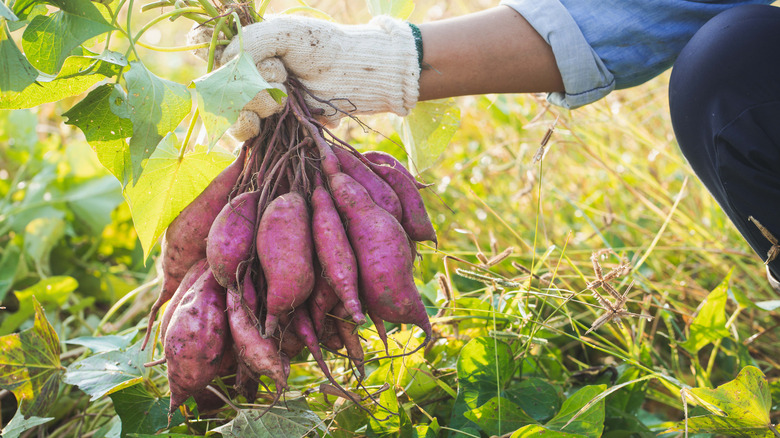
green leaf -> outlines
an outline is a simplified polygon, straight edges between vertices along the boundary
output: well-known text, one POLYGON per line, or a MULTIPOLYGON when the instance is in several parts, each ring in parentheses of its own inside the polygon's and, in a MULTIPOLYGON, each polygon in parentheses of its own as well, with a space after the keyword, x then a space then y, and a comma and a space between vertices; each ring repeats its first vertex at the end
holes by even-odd
POLYGON ((606 385, 590 385, 582 388, 565 400, 558 414, 545 425, 546 428, 553 430, 559 430, 567 433, 580 434, 587 436, 601 436, 604 427, 605 413, 605 401, 603 398, 594 404, 572 421, 571 419, 584 407, 593 399, 606 390, 606 385))
POLYGON ((91 396, 91 400, 93 401, 103 396, 133 385, 143 380, 145 355, 140 349, 141 341, 125 349, 121 349, 98 354, 86 358, 69 366, 64 377, 65 383, 76 385, 83 391, 91 396))
POLYGON ((387 15, 403 20, 407 20, 414 10, 415 5, 413 0, 367 0, 368 9, 372 16, 387 15))
POLYGON ((433 418, 433 419, 429 424, 416 425, 412 433, 412 438, 438 438, 440 431, 440 427, 437 418, 433 418))
POLYGON ((10 21, 7 23, 10 31, 13 32, 26 26, 37 16, 41 15, 45 15, 48 13, 48 9, 46 5, 40 4, 36 4, 31 8, 24 11, 25 12, 16 16, 20 19, 17 21, 10 21))
POLYGON ((85 135, 87 141, 96 153, 100 162, 123 184, 129 179, 127 173, 130 169, 130 155, 128 146, 125 139, 132 136, 133 125, 129 118, 123 118, 117 115, 112 108, 126 103, 126 96, 119 84, 105 84, 94 89, 81 101, 64 114, 68 119, 65 123, 79 127, 85 135))
POLYGON ((60 69, 68 56, 83 43, 94 37, 114 29, 103 17, 98 9, 88 0, 53 0, 48 2, 60 8, 60 10, 48 16, 37 16, 32 20, 23 33, 22 43, 26 56, 33 66, 47 74, 56 74, 60 69))
POLYGON ((127 107, 133 126, 133 135, 130 141, 130 153, 133 179, 136 183, 141 174, 142 162, 153 154, 157 146, 168 133, 173 131, 184 118, 189 114, 191 107, 191 96, 186 86, 160 78, 150 72, 142 63, 136 61, 131 63, 131 68, 124 76, 127 86, 127 107))
POLYGON ((147 434, 153 434, 161 429, 174 426, 183 423, 184 418, 180 410, 175 410, 169 425, 168 416, 170 401, 169 397, 159 398, 150 393, 140 384, 136 384, 110 394, 115 411, 120 418, 122 424, 121 437, 126 437, 136 433, 147 434))
POLYGON ((521 428, 514 432, 509 438, 535 438, 539 437, 556 438, 589 438, 584 435, 568 433, 564 432, 551 430, 539 425, 529 425, 521 428))
POLYGON ((728 297, 728 291, 731 275, 731 271, 724 279, 705 299, 701 304, 695 317, 689 328, 689 334, 687 340, 680 344, 688 351, 695 354, 703 347, 710 343, 729 336, 729 332, 726 326, 727 319, 725 311, 726 304, 728 297))
MULTIPOLYGON (((693 394, 693 401, 716 414, 707 416, 695 417, 688 419, 688 431, 694 433, 713 433, 731 436, 766 437, 774 436, 771 430, 770 411, 772 407, 771 395, 769 385, 764 375, 758 368, 751 366, 746 366, 735 379, 716 388, 694 388, 689 391, 693 394)), ((672 430, 684 431, 685 421, 676 424, 672 430)))
POLYGON ((422 341, 414 337, 411 331, 397 332, 394 338, 396 342, 389 342, 389 355, 396 358, 384 362, 367 377, 366 384, 380 386, 386 383, 404 388, 405 394, 412 400, 425 397, 438 386, 433 377, 433 373, 426 361, 422 349, 410 355, 406 353, 417 348, 422 341))
POLYGON ((235 123, 239 116, 240 110, 258 93, 262 90, 272 88, 262 77, 257 70, 254 63, 246 53, 242 52, 239 57, 235 58, 216 70, 194 81, 191 85, 195 87, 200 115, 208 132, 209 148, 212 148, 228 128, 235 123))
POLYGON ((80 345, 89 349, 96 354, 122 349, 130 345, 130 343, 137 333, 137 330, 134 330, 125 335, 109 335, 97 337, 81 337, 70 339, 65 341, 67 344, 80 345))
POLYGON ((410 114, 403 119, 401 134, 403 142, 410 161, 409 168, 414 173, 419 173, 433 165, 444 150, 452 137, 459 127, 460 123, 460 110, 454 99, 418 102, 410 114))
POLYGON ((8 244, 4 250, 2 259, 0 259, 0 303, 2 302, 10 288, 12 287, 21 258, 21 250, 16 244, 8 244))
POLYGON ((120 185, 113 176, 108 175, 100 178, 92 178, 74 186, 66 194, 69 207, 80 221, 86 225, 94 235, 99 235, 105 227, 111 223, 111 212, 123 202, 122 190, 120 185))
POLYGON ((67 97, 74 96, 82 93, 98 82, 118 74, 127 63, 121 55, 108 53, 100 56, 72 56, 66 59, 62 68, 57 76, 42 74, 38 76, 36 82, 30 85, 23 90, 18 92, 9 91, 0 95, 0 109, 16 109, 36 107, 44 103, 59 101, 67 97))
POLYGON ((19 21, 18 17, 14 14, 12 10, 7 7, 4 3, 0 2, 0 17, 2 17, 10 21, 19 21))
POLYGON ((43 305, 54 307, 60 307, 66 302, 68 298, 78 287, 78 283, 74 278, 67 276, 56 276, 43 279, 34 285, 20 291, 14 292, 19 302, 19 310, 12 314, 3 315, 2 323, 0 326, 0 334, 6 334, 11 333, 18 329, 23 323, 31 318, 35 313, 35 308, 34 304, 39 302, 43 305))
POLYGON ((25 417, 20 410, 17 410, 16 414, 0 432, 0 436, 4 438, 18 438, 22 433, 39 425, 44 424, 55 418, 53 417, 44 418, 35 416, 25 417))
POLYGON ((504 388, 515 372, 515 363, 511 349, 506 343, 487 337, 480 337, 470 340, 461 350, 457 364, 458 388, 457 397, 451 413, 450 427, 457 430, 465 430, 464 428, 475 425, 463 415, 484 404, 492 398, 500 395, 504 388))
POLYGON ((505 395, 503 395, 516 404, 526 413, 532 418, 537 421, 546 421, 553 417, 558 411, 561 405, 561 399, 560 390, 546 381, 535 377, 530 377, 506 390, 505 395))
POLYGON ((29 222, 25 228, 24 247, 24 251, 28 256, 32 258, 41 277, 45 277, 51 274, 50 261, 50 255, 52 250, 59 242, 64 237, 66 224, 64 220, 58 218, 40 217, 29 222))
POLYGON ((20 92, 26 88, 35 81, 38 75, 38 71, 31 65, 16 45, 11 36, 6 26, 3 26, 2 35, 0 35, 0 103, 4 102, 8 94, 14 92, 20 92))
POLYGON ((33 298, 31 304, 35 315, 33 327, 22 332, 0 337, 0 388, 7 389, 14 394, 24 416, 39 416, 48 412, 49 408, 56 399, 59 388, 61 374, 64 369, 61 365, 59 357, 61 352, 58 336, 47 320, 40 304, 33 298))
POLYGON ((227 438, 241 438, 245 437, 262 438, 277 438, 281 437, 306 436, 314 430, 325 430, 325 426, 321 419, 311 410, 303 397, 275 406, 263 415, 263 410, 240 410, 232 421, 212 430, 227 438))
POLYGON ((215 151, 207 152, 205 146, 200 146, 180 159, 174 135, 170 135, 162 141, 148 161, 143 174, 134 186, 127 185, 124 194, 131 210, 135 227, 144 250, 144 258, 148 256, 155 243, 173 219, 234 159, 232 155, 215 151))
POLYGON ((523 411, 521 407, 507 399, 502 397, 493 397, 486 403, 478 408, 472 410, 465 413, 464 416, 479 426, 483 431, 489 435, 502 435, 529 424, 536 424, 535 420, 523 411))

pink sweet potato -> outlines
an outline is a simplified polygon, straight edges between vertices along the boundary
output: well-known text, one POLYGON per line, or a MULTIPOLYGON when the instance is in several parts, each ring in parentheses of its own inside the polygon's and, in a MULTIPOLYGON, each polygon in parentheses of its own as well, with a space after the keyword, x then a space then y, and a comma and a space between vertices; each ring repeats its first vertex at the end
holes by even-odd
POLYGON ((341 166, 342 172, 350 176, 363 186, 371 198, 376 204, 390 213, 396 220, 401 221, 403 212, 402 207, 397 195, 393 190, 381 177, 376 174, 358 158, 349 151, 335 146, 332 150, 338 159, 341 166))
POLYGON ((327 315, 324 321, 322 331, 317 333, 321 344, 328 349, 332 351, 337 351, 344 347, 336 327, 336 321, 333 316, 327 315))
POLYGON ((216 281, 210 271, 206 271, 186 293, 173 315, 167 330, 164 345, 168 376, 171 391, 170 412, 172 412, 188 398, 206 387, 219 372, 229 335, 228 324, 225 311, 225 297, 224 290, 216 281))
POLYGON ((375 204, 362 186, 346 174, 338 173, 330 177, 330 187, 338 209, 345 219, 348 235, 358 262, 361 299, 367 311, 385 321, 396 323, 412 323, 422 328, 426 335, 426 343, 431 335, 431 324, 413 279, 413 261, 404 229, 391 215, 375 204))
POLYGON ((304 344, 308 349, 310 353, 320 367, 324 374, 334 385, 339 386, 332 376, 328 367, 324 360, 322 352, 319 346, 319 342, 312 322, 308 311, 305 306, 300 306, 294 310, 292 318, 292 327, 295 334, 304 344))
MULTIPOLYGON (((287 380, 290 370, 289 359, 284 354, 280 353, 278 341, 272 338, 263 338, 260 334, 257 319, 244 303, 243 293, 250 295, 254 293, 251 278, 248 282, 244 276, 242 291, 236 286, 228 287, 227 298, 227 315, 234 346, 239 363, 243 363, 257 376, 266 375, 276 383, 277 394, 287 387, 287 380)), ((248 273, 244 275, 252 275, 248 273)))
POLYGON ((281 315, 291 313, 295 307, 304 304, 313 290, 314 283, 313 250, 310 215, 304 198, 295 191, 276 198, 266 208, 258 225, 256 245, 259 259, 263 269, 267 286, 266 295, 267 310, 264 335, 270 336, 274 333, 281 315))
POLYGON ((175 293, 166 307, 160 322, 160 337, 163 341, 165 339, 166 331, 175 310, 188 290, 208 269, 208 264, 205 257, 194 264, 189 270, 182 280, 175 293))
POLYGON ((387 153, 380 151, 368 151, 361 154, 364 158, 373 163, 379 165, 386 165, 394 168, 400 171, 415 183, 415 185, 418 189, 422 189, 431 185, 427 184, 418 181, 405 166, 401 163, 393 156, 387 153))
POLYGON ((376 173, 394 190, 400 201, 403 212, 402 220, 400 222, 404 229, 412 240, 417 241, 432 241, 437 245, 437 237, 431 221, 426 210, 424 202, 418 190, 412 180, 411 180, 399 170, 389 166, 372 164, 371 168, 376 173))
MULTIPOLYGON (((322 268, 323 274, 356 323, 361 324, 365 323, 365 317, 362 312, 358 291, 358 274, 357 263, 340 217, 327 190, 317 178, 317 186, 311 196, 312 214, 312 231, 316 254, 322 268)), ((316 312, 312 309, 312 317, 315 323, 315 327, 321 328, 321 316, 330 310, 332 306, 327 309, 322 309, 322 313, 316 312)))
POLYGON ((199 260, 206 257, 206 240, 212 223, 227 202, 230 195, 243 169, 248 147, 242 147, 240 154, 234 162, 226 168, 186 207, 179 214, 168 227, 161 244, 161 268, 163 276, 160 295, 153 305, 150 311, 147 332, 143 344, 145 349, 157 313, 163 304, 171 299, 189 268, 199 260))
POLYGON ((257 207, 260 191, 244 192, 227 203, 214 221, 208 234, 207 251, 208 262, 217 281, 225 288, 238 285, 238 269, 241 264, 251 257, 257 214, 257 207))

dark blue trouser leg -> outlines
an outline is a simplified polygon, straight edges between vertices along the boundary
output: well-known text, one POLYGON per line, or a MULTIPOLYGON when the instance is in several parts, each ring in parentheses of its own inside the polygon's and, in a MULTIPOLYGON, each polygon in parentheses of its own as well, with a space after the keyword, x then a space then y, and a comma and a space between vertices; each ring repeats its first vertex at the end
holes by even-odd
MULTIPOLYGON (((780 239, 780 8, 761 4, 733 8, 715 17, 697 32, 681 53, 674 65, 670 81, 669 100, 674 131, 682 151, 696 173, 751 246, 764 260, 771 244, 747 218, 752 215, 780 239)), ((776 278, 780 280, 780 256, 768 266, 776 278)))

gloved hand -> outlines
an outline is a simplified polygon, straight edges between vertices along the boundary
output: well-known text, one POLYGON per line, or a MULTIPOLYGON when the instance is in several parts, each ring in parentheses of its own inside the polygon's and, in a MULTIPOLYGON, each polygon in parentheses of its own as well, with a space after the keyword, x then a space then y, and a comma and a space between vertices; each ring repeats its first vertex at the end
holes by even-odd
MULTIPOLYGON (((285 91, 280 83, 284 81, 278 60, 288 73, 296 77, 318 100, 309 95, 305 97, 308 107, 322 110, 321 122, 335 127, 343 116, 389 112, 404 116, 416 104, 419 93, 419 68, 418 53, 411 27, 405 22, 384 16, 374 18, 367 25, 341 25, 322 20, 299 16, 283 15, 244 27, 244 50, 254 61, 263 77, 273 85, 285 91)), ((284 106, 275 102, 264 90, 244 108, 238 121, 230 131, 237 140, 247 140, 258 133, 258 119, 281 111, 284 106)), ((223 64, 239 54, 240 44, 237 37, 217 56, 218 63, 223 64)), ((211 35, 196 37, 192 31, 189 39, 193 43, 208 41, 211 35)))

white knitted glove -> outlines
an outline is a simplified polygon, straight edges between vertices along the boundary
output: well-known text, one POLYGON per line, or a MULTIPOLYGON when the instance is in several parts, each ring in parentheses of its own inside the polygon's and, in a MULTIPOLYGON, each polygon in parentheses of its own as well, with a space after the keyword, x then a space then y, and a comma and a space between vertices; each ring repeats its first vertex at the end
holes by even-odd
MULTIPOLYGON (((281 15, 244 27, 244 50, 252 57, 264 78, 268 80, 263 71, 269 69, 268 60, 280 59, 288 73, 296 77, 319 101, 310 96, 305 96, 308 107, 322 110, 321 121, 331 127, 337 125, 340 119, 347 115, 368 114, 390 112, 403 116, 416 104, 419 93, 419 68, 418 53, 411 28, 407 23, 385 16, 376 17, 364 25, 341 25, 318 19, 289 15, 281 15)), ((280 111, 282 106, 271 99, 266 92, 247 105, 232 132, 239 141, 257 134, 257 123, 244 113, 251 112, 262 118, 280 111)), ((224 63, 238 55, 240 44, 237 36, 220 56, 219 62, 224 63)))

